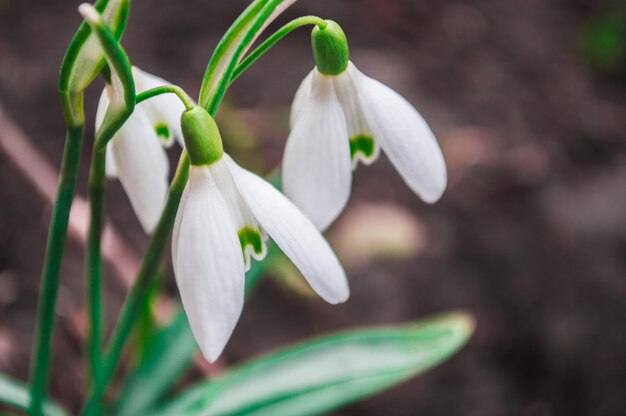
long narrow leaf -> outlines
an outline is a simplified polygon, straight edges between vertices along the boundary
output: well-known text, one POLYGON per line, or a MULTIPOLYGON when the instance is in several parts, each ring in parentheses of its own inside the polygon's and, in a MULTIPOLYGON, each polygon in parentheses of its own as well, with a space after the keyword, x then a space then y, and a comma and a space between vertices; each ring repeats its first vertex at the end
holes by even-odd
MULTIPOLYGON (((30 403, 30 395, 28 387, 24 384, 5 375, 0 375, 0 403, 22 411, 27 411, 30 403)), ((49 401, 47 401, 44 406, 44 416, 66 416, 67 414, 57 405, 49 401)))
POLYGON ((372 395, 394 386, 437 365, 451 356, 465 344, 473 332, 474 325, 471 317, 461 313, 453 313, 413 324, 355 331, 332 335, 289 348, 251 362, 210 383, 202 383, 184 392, 165 406, 150 412, 161 416, 222 415, 317 415, 372 395))

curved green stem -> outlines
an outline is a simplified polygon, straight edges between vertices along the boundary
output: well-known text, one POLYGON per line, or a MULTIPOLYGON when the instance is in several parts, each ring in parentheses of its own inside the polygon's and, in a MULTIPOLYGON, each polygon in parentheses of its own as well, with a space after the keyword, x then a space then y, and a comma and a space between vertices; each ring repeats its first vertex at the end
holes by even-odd
POLYGON ((213 95, 211 95, 205 108, 210 114, 215 114, 222 101, 237 66, 246 50, 255 39, 259 32, 266 24, 271 17, 274 11, 284 0, 268 0, 258 14, 258 16, 250 23, 249 27, 241 37, 237 46, 231 56, 229 61, 218 80, 216 84, 217 86, 213 95))
POLYGON ((273 34, 239 63, 233 74, 230 82, 231 84, 253 64, 267 52, 272 47, 291 32, 299 28, 310 25, 316 25, 323 29, 327 24, 325 20, 316 16, 305 16, 293 20, 285 25, 273 34))
POLYGON ((86 345, 88 353, 88 363, 90 372, 93 379, 98 378, 102 355, 102 311, 103 307, 102 296, 102 278, 103 272, 101 248, 102 235, 105 221, 106 167, 106 147, 108 143, 130 116, 134 108, 134 104, 124 107, 113 117, 111 122, 102 126, 96 137, 92 153, 88 186, 88 196, 90 215, 86 245, 85 277, 87 322, 86 345))
MULTIPOLYGON (((59 182, 49 230, 42 274, 41 288, 38 305, 33 356, 31 363, 31 378, 29 415, 41 416, 45 394, 51 350, 51 341, 54 323, 56 301, 58 292, 60 271, 76 184, 84 133, 83 92, 97 74, 104 63, 102 59, 94 60, 92 55, 81 55, 82 49, 88 40, 90 33, 89 27, 83 23, 70 43, 62 65, 59 84, 59 90, 67 128, 67 134, 61 166, 59 182)), ((128 0, 113 3, 120 7, 108 15, 113 19, 111 23, 115 30, 115 36, 118 40, 124 29, 128 13, 128 0)), ((102 13, 110 2, 109 0, 98 0, 95 6, 97 11, 102 13)))
POLYGON ((92 415, 97 413, 99 408, 101 399, 107 386, 114 374, 120 360, 124 345, 140 312, 140 307, 146 291, 152 278, 157 274, 161 258, 164 251, 175 220, 178 207, 186 184, 188 179, 189 161, 187 154, 183 151, 176 173, 169 190, 164 210, 151 240, 137 276, 120 314, 118 321, 110 340, 109 346, 103 358, 98 376, 90 390, 86 404, 82 411, 82 415, 92 415))
POLYGON ((102 340, 102 269, 101 240, 104 222, 106 182, 105 173, 105 150, 94 147, 91 163, 88 190, 90 218, 86 247, 85 276, 85 284, 87 295, 86 307, 87 317, 86 345, 87 345, 89 369, 93 379, 97 378, 100 365, 102 340))
POLYGON ((102 125, 96 135, 90 169, 89 186, 89 197, 90 217, 86 249, 85 284, 87 292, 87 331, 86 342, 89 353, 89 367, 93 378, 98 379, 101 355, 102 319, 102 265, 101 240, 104 223, 104 211, 106 184, 105 167, 107 144, 131 115, 135 107, 135 88, 130 61, 121 45, 102 15, 91 9, 91 13, 84 13, 85 20, 93 32, 100 46, 110 72, 107 71, 112 84, 106 88, 114 94, 118 94, 124 101, 111 100, 102 125))
POLYGON ((179 99, 183 102, 187 110, 193 109, 195 105, 193 101, 186 93, 183 89, 177 86, 171 85, 167 85, 163 86, 160 86, 143 92, 137 95, 135 99, 136 105, 144 101, 159 95, 167 93, 173 93, 177 95, 179 99))
POLYGON ((84 134, 84 126, 82 114, 82 93, 76 96, 62 95, 66 119, 72 121, 68 127, 60 173, 56 199, 53 210, 47 241, 37 313, 37 318, 33 356, 31 363, 31 400, 29 414, 39 416, 42 412, 42 406, 45 396, 51 350, 51 340, 54 323, 56 302, 58 291, 60 271, 67 233, 70 213, 75 190, 84 134), (74 111, 70 102, 78 105, 74 111))

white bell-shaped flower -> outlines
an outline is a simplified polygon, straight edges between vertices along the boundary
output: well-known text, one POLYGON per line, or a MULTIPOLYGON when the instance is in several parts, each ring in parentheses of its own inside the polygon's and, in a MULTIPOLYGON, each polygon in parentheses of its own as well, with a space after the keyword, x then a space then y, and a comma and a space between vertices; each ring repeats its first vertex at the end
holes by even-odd
MULTIPOLYGON (((185 108, 183 103, 173 94, 161 94, 137 105, 133 113, 107 145, 106 158, 106 172, 108 177, 119 179, 144 230, 148 233, 152 232, 158 221, 167 196, 169 169, 169 165, 166 153, 163 147, 170 147, 175 138, 182 141, 180 118, 185 108)), ((133 67, 133 76, 138 93, 163 85, 171 85, 169 82, 133 67)), ((96 132, 100 127, 104 119, 111 97, 115 92, 111 86, 107 86, 102 93, 96 115, 96 132)))
POLYGON ((342 211, 348 201, 351 188, 352 173, 359 161, 369 165, 377 159, 382 148, 409 187, 427 203, 433 203, 441 197, 447 182, 446 166, 441 150, 433 133, 423 118, 407 100, 385 85, 364 75, 348 60, 347 44, 340 27, 330 20, 327 29, 315 29, 313 36, 317 66, 305 79, 296 93, 291 114, 291 132, 286 145, 282 172, 284 192, 321 230, 326 229, 342 211))
MULTIPOLYGON (((183 124, 187 146, 192 164, 189 174, 189 182, 185 190, 178 210, 172 238, 172 252, 174 271, 184 307, 193 333, 204 356, 212 363, 219 357, 239 318, 244 303, 245 271, 250 267, 251 257, 259 260, 263 259, 267 251, 265 243, 268 234, 300 271, 315 291, 328 302, 334 304, 346 301, 350 294, 344 270, 329 245, 311 221, 272 185, 256 175, 238 166, 221 148, 221 140, 218 133, 213 135, 218 146, 194 145, 183 124), (194 150, 209 156, 198 162, 194 157, 194 150)), ((211 119, 194 130, 201 136, 217 129, 211 119)))

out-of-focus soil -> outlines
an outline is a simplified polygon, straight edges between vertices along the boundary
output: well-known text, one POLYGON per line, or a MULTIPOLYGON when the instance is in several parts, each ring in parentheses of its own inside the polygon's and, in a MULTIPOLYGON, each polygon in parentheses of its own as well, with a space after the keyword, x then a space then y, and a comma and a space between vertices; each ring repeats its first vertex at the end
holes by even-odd
MULTIPOLYGON (((270 281, 264 282, 248 304, 224 358, 230 364, 301 338, 359 325, 402 322, 453 309, 468 309, 476 314, 479 330, 467 348, 445 365, 388 393, 336 412, 347 415, 616 415, 626 410, 626 171, 626 72, 622 66, 607 73, 585 67, 578 52, 579 32, 589 18, 611 6, 610 2, 550 0, 479 1, 421 0, 301 0, 278 23, 301 14, 317 14, 341 22, 350 38, 353 61, 365 72, 399 90, 412 101, 430 123, 441 142, 449 165, 450 186, 441 202, 426 206, 407 188, 384 156, 374 166, 356 171, 353 196, 345 216, 364 202, 392 202, 410 210, 425 228, 426 249, 409 259, 376 261, 350 267, 352 300, 337 308, 294 295, 270 281)), ((80 20, 76 1, 0 0, 0 103, 52 163, 59 165, 65 129, 56 94, 58 70, 65 48, 80 20)), ((50 209, 5 156, 0 156, 0 371, 23 379, 27 377, 40 270, 50 209)), ((246 2, 135 0, 124 44, 134 64, 170 80, 195 95, 212 47, 246 2)), ((227 105, 242 109, 240 115, 259 139, 265 167, 279 163, 286 137, 288 106, 299 83, 313 65, 305 30, 285 40, 232 88, 227 105)), ((82 303, 82 249, 72 242, 67 246, 58 314, 51 393, 70 409, 77 408, 83 387, 80 352, 71 312, 82 303)), ((118 182, 109 186, 109 215, 139 254, 147 244, 118 182)), ((107 283, 109 324, 123 298, 123 292, 112 276, 107 283)), ((87 114, 92 120, 101 82, 87 96, 87 114)), ((85 195, 85 163, 78 189, 85 195)), ((88 159, 91 142, 87 139, 83 161, 88 159)))

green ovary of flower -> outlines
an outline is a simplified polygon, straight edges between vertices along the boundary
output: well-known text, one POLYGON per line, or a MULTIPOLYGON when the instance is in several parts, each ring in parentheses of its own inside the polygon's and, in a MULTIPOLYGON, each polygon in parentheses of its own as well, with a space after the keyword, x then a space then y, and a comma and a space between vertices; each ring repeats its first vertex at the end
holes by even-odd
POLYGON ((196 106, 193 108, 185 111, 181 118, 181 126, 186 147, 190 160, 192 166, 208 166, 220 160, 224 152, 220 133, 215 121, 209 113, 201 107, 196 106))
POLYGON ((375 155, 376 143, 374 138, 368 135, 359 135, 350 139, 350 147, 351 159, 354 161, 357 157, 358 154, 362 154, 365 160, 371 159, 375 155))
POLYGON ((238 235, 241 246, 242 252, 244 256, 244 261, 249 261, 246 257, 245 252, 247 247, 251 247, 254 252, 257 256, 261 256, 263 253, 263 239, 259 230, 249 226, 246 226, 238 231, 238 235))
POLYGON ((327 20, 324 27, 317 26, 312 30, 311 39, 314 58, 319 72, 325 75, 334 76, 341 74, 347 69, 349 62, 349 49, 347 40, 345 34, 340 26, 335 21, 327 20))

